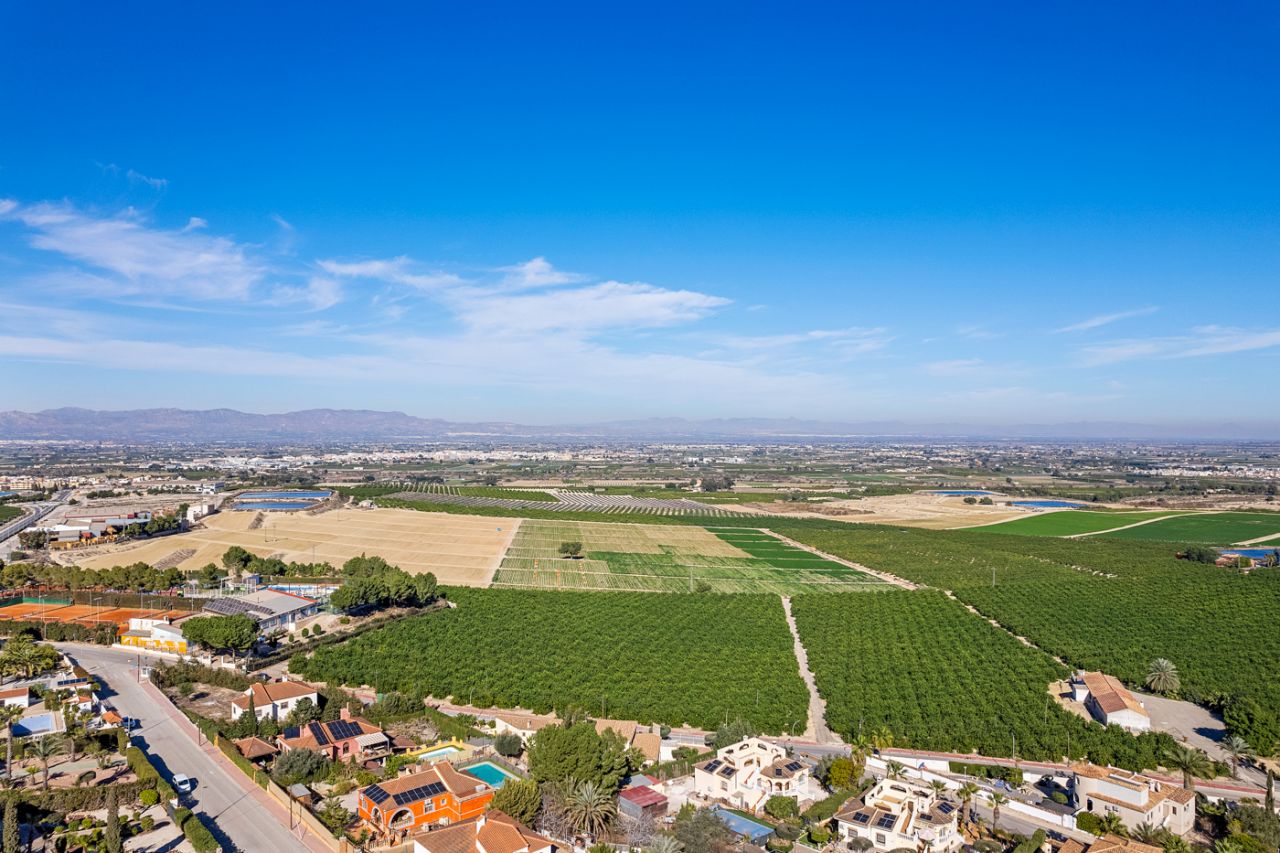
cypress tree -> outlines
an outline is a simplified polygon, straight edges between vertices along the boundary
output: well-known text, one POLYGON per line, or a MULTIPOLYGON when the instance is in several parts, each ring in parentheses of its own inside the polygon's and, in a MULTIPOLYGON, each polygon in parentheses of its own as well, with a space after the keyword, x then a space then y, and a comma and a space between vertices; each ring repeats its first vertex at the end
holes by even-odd
POLYGON ((117 788, 109 787, 107 795, 106 812, 106 825, 104 835, 104 842, 107 853, 122 853, 123 849, 122 842, 117 788))
POLYGON ((10 794, 6 799, 3 817, 3 853, 20 853, 21 842, 19 820, 17 812, 17 795, 10 794))

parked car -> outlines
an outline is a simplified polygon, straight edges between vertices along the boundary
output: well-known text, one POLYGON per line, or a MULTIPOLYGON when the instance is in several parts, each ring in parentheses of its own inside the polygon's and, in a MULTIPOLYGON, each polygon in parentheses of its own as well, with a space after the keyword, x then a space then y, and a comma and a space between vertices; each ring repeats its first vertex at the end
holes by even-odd
POLYGON ((185 774, 176 774, 173 778, 173 786, 179 794, 188 794, 194 789, 193 780, 185 774))

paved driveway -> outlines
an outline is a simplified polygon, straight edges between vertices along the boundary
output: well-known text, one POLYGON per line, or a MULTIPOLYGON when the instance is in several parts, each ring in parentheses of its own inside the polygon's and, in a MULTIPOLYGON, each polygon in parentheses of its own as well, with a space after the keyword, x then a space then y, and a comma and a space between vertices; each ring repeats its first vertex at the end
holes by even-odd
POLYGON ((224 850, 267 851, 274 853, 304 853, 315 848, 296 837, 282 821, 288 819, 281 806, 264 803, 252 783, 235 777, 211 753, 217 749, 206 743, 204 748, 192 737, 190 724, 184 718, 180 719, 154 687, 137 681, 134 655, 116 650, 73 644, 56 644, 104 683, 104 697, 121 713, 138 719, 142 725, 132 733, 135 741, 144 746, 156 762, 162 775, 169 781, 175 773, 185 773, 196 781, 195 789, 188 799, 193 810, 212 819, 224 850))

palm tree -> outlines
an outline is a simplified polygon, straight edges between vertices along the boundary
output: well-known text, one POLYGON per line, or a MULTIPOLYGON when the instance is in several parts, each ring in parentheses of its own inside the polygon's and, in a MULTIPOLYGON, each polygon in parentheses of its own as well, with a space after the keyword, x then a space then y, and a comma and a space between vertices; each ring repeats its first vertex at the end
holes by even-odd
POLYGON ((1169 660, 1162 658, 1157 658, 1151 662, 1145 681, 1146 686, 1153 691, 1163 694, 1170 694, 1178 691, 1180 687, 1180 678, 1176 666, 1169 660))
POLYGON ((1212 763, 1207 755, 1202 751, 1184 744, 1177 744, 1166 753, 1165 759, 1167 766, 1180 771, 1183 777, 1183 787, 1188 790, 1194 790, 1194 781, 1196 777, 1207 778, 1212 771, 1212 763))
POLYGON ((1189 843, 1182 837, 1172 833, 1167 833, 1161 845, 1166 853, 1192 853, 1192 849, 1189 843))
POLYGON ((1099 818, 1098 824, 1102 835, 1112 834, 1124 837, 1127 836, 1127 830, 1119 814, 1113 812, 1109 812, 1099 818))
POLYGON ((646 853, 683 853, 685 847, 671 835, 658 835, 646 849, 646 853))
POLYGON ((973 800, 982 790, 979 786, 972 782, 965 782, 958 790, 956 795, 960 797, 962 804, 962 810, 961 821, 963 825, 969 824, 969 816, 971 813, 971 804, 973 800))
POLYGON ((894 736, 890 728, 886 725, 881 725, 872 732, 870 740, 876 750, 882 750, 892 747, 894 740, 894 736))
POLYGON ((14 737, 13 726, 23 715, 24 709, 18 706, 6 706, 0 706, 0 721, 5 727, 7 735, 5 768, 7 777, 12 778, 12 749, 14 737))
POLYGON ((1130 835, 1135 840, 1141 843, 1148 844, 1155 846, 1162 846, 1168 832, 1162 828, 1154 826, 1147 822, 1143 822, 1134 827, 1130 835))
POLYGON ((47 736, 35 741, 31 748, 31 754, 41 762, 43 770, 43 788, 47 789, 49 780, 49 763, 51 759, 63 751, 64 747, 62 740, 47 736))
POLYGON ((1231 767, 1233 778, 1238 778, 1239 765, 1243 759, 1252 757, 1253 753, 1248 743, 1242 737, 1233 734, 1226 737, 1220 745, 1227 757, 1231 767))
POLYGON ((992 811, 992 825, 993 833, 998 835, 999 831, 1000 811, 1001 806, 1009 802, 1008 797, 998 792, 993 792, 988 795, 988 802, 992 811))
POLYGON ((564 814, 573 830, 578 833, 599 836, 612 820, 616 812, 616 806, 612 798, 595 783, 586 781, 571 788, 562 806, 564 814))
POLYGON ((932 780, 930 783, 930 787, 935 795, 935 796, 940 797, 946 792, 947 788, 946 783, 940 780, 932 780))
POLYGON ((887 778, 896 780, 901 778, 906 768, 902 763, 890 760, 886 766, 886 772, 887 778))

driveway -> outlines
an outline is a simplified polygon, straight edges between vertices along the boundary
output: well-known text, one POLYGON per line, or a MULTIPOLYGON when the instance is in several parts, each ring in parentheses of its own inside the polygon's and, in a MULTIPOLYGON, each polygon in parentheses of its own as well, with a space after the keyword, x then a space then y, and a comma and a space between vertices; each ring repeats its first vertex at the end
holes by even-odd
POLYGON ((136 656, 127 652, 78 644, 55 644, 104 683, 103 695, 121 714, 137 718, 142 725, 131 733, 135 743, 146 748, 167 781, 180 772, 195 779, 196 789, 185 798, 185 804, 213 821, 224 850, 256 851, 269 850, 273 853, 303 853, 324 848, 310 846, 287 828, 288 814, 234 768, 212 745, 198 743, 192 726, 170 705, 153 685, 137 681, 136 656))
MULTIPOLYGON (((1168 733, 1176 739, 1204 751, 1213 758, 1223 761, 1228 759, 1219 744, 1226 735, 1224 723, 1219 715, 1201 706, 1185 701, 1175 700, 1153 695, 1135 693, 1147 710, 1154 730, 1168 733)), ((1239 772, 1241 780, 1259 785, 1265 785, 1265 774, 1253 769, 1241 767, 1239 772)))

